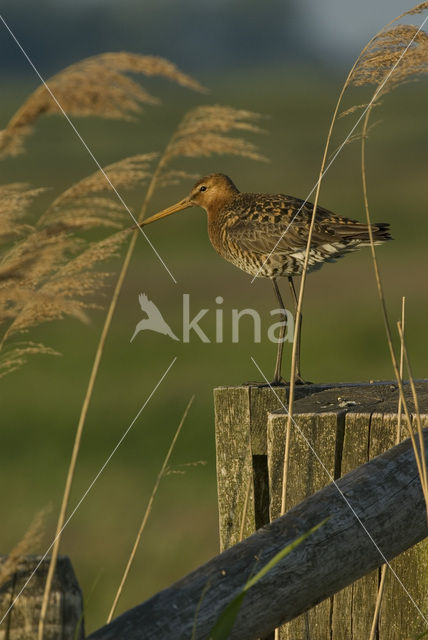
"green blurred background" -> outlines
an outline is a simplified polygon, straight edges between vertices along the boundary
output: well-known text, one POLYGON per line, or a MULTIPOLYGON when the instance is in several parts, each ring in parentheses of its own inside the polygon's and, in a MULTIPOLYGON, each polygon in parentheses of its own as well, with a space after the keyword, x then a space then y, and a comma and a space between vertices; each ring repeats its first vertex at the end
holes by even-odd
MULTIPOLYGON (((220 259, 208 243, 204 212, 192 209, 149 228, 147 233, 177 279, 175 285, 144 239, 140 238, 113 322, 84 433, 71 502, 73 509, 175 355, 178 359, 66 529, 61 552, 70 556, 85 596, 87 631, 94 629, 105 621, 159 468, 190 395, 197 395, 172 458, 172 467, 181 472, 164 478, 118 611, 137 604, 216 554, 218 547, 212 388, 261 379, 251 360, 252 355, 269 378, 273 375, 275 348, 265 337, 274 298, 269 281, 251 282, 251 278, 220 259), (157 304, 174 331, 181 336, 181 294, 190 293, 191 310, 211 309, 200 325, 213 341, 206 345, 194 336, 189 344, 177 343, 164 336, 145 332, 128 342, 142 314, 136 296, 143 291, 157 304), (222 296, 225 319, 233 309, 256 308, 264 319, 262 344, 253 344, 250 322, 242 322, 239 344, 231 344, 230 322, 226 323, 224 344, 215 344, 215 297, 222 296)), ((111 3, 21 2, 19 14, 13 2, 4 3, 3 15, 46 76, 84 56, 108 50, 129 50, 168 56, 210 89, 210 95, 200 96, 158 80, 143 80, 143 85, 163 99, 160 107, 148 107, 136 124, 86 118, 76 121, 82 135, 102 165, 132 154, 161 150, 186 110, 198 104, 225 104, 264 113, 267 135, 251 136, 271 163, 224 157, 184 161, 177 166, 198 174, 219 170, 230 175, 241 190, 280 192, 306 197, 316 181, 328 124, 349 62, 381 25, 412 4, 379 3, 375 19, 367 1, 361 10, 365 20, 354 22, 353 38, 342 37, 352 11, 350 3, 325 3, 329 15, 315 25, 316 4, 219 2, 216 6, 188 1, 178 10, 172 3, 123 3, 119 13, 111 3), (338 41, 332 39, 332 23, 337 25, 338 41)), ((36 357, 19 371, 1 380, 2 410, 2 526, 0 552, 7 553, 22 536, 34 514, 47 504, 52 505, 40 551, 44 551, 52 539, 78 417, 104 315, 94 311, 89 327, 69 320, 37 328, 30 336, 61 351, 62 357, 36 357)), ((424 78, 387 96, 372 118, 377 122, 368 142, 368 180, 373 220, 390 222, 395 240, 377 250, 392 323, 400 316, 401 295, 407 298, 406 337, 415 377, 426 377, 427 280, 426 275, 428 86, 424 78)), ((369 251, 363 250, 309 276, 304 305, 303 374, 319 382, 391 379, 392 373, 369 251)), ((2 182, 21 181, 52 188, 35 206, 34 215, 55 195, 95 169, 92 161, 62 117, 40 119, 24 155, 2 163, 2 182)), ((320 204, 344 215, 363 220, 358 141, 346 146, 325 177, 320 204)), ((2 127, 38 82, 4 29, 0 33, 3 66, 0 111, 2 127)), ((190 182, 158 192, 149 207, 151 213, 181 198, 191 186, 190 182)), ((357 118, 356 114, 338 122, 332 149, 339 145, 357 118)), ((370 93, 352 90, 345 106, 362 103, 370 93)), ((136 208, 145 192, 136 190, 124 198, 136 208)), ((286 345, 283 371, 288 371, 290 350, 286 345)), ((110 264, 117 271, 120 261, 110 264)))

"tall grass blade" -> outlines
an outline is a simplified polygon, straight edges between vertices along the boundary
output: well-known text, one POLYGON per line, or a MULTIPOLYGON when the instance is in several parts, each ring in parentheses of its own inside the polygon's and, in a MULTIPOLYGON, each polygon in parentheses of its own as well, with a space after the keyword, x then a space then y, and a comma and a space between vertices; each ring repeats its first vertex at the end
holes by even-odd
POLYGON ((209 640, 227 640, 230 634, 246 594, 248 590, 258 582, 286 556, 290 553, 306 539, 326 523, 328 519, 328 517, 313 527, 307 532, 289 544, 280 551, 250 579, 246 583, 242 589, 225 608, 218 618, 209 636, 209 640))
POLYGON ((137 551, 142 535, 146 525, 160 484, 167 470, 168 464, 177 440, 185 421, 195 396, 192 396, 187 405, 175 433, 158 475, 150 497, 137 535, 130 555, 127 563, 119 586, 117 591, 110 611, 107 620, 107 625, 112 619, 115 611, 126 581, 137 551))

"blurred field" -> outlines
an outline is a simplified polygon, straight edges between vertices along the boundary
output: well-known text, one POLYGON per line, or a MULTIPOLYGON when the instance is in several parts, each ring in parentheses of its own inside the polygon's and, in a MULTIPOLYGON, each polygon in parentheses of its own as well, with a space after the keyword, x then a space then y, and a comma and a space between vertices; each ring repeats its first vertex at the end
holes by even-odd
MULTIPOLYGON (((160 464, 188 399, 195 392, 196 398, 173 457, 173 466, 204 460, 207 464, 178 468, 186 473, 165 478, 120 605, 120 612, 138 603, 218 552, 212 389, 218 385, 236 384, 259 378, 249 356, 253 356, 269 378, 273 374, 275 346, 267 342, 266 333, 273 296, 270 283, 261 280, 251 285, 251 278, 220 259, 209 244, 203 211, 191 209, 146 230, 177 279, 176 286, 141 237, 116 313, 89 414, 71 502, 75 505, 175 355, 175 364, 67 528, 61 550, 71 558, 86 599, 86 629, 90 632, 105 620, 160 464), (181 334, 181 296, 190 293, 192 309, 211 308, 201 325, 213 340, 215 296, 222 296, 225 317, 230 317, 231 309, 257 308, 266 321, 262 344, 253 344, 250 324, 242 331, 240 344, 232 344, 227 328, 224 344, 202 344, 195 335, 189 344, 177 343, 161 335, 140 332, 132 344, 128 342, 141 315, 136 295, 144 291, 159 307, 175 332, 181 334)), ((90 119, 76 121, 80 131, 102 165, 135 153, 162 149, 185 110, 199 103, 221 103, 266 113, 267 136, 251 136, 271 160, 269 165, 223 157, 200 162, 188 160, 179 166, 198 174, 219 170, 229 174, 241 190, 283 192, 305 197, 316 182, 325 136, 341 80, 302 69, 294 73, 277 71, 198 79, 211 88, 211 95, 201 97, 159 82, 146 83, 163 96, 163 106, 147 109, 138 124, 90 119)), ((3 554, 21 537, 34 513, 49 502, 53 507, 46 529, 45 546, 51 541, 77 420, 104 314, 94 311, 90 327, 69 321, 44 326, 30 334, 62 352, 63 357, 35 357, 28 365, 0 382, 3 400, 2 421, 2 509, 7 527, 2 528, 0 549, 3 554)), ((378 249, 388 307, 393 321, 398 320, 402 294, 407 298, 407 341, 415 377, 427 377, 427 189, 426 185, 427 85, 414 83, 387 97, 373 117, 382 119, 373 130, 368 145, 369 192, 373 220, 390 222, 395 241, 378 249)), ((392 373, 368 250, 363 250, 309 276, 304 309, 302 373, 310 379, 323 382, 391 379, 392 373)), ((63 118, 52 117, 41 120, 33 137, 28 140, 27 154, 3 163, 2 182, 23 181, 52 188, 52 195, 94 170, 93 163, 63 118)), ((348 145, 326 176, 320 199, 321 205, 348 216, 363 219, 358 142, 348 145)), ((5 123, 31 88, 4 79, 0 122, 5 123)), ((158 192, 149 212, 183 197, 191 183, 158 192)), ((333 148, 340 143, 356 119, 356 114, 340 121, 333 148)), ((144 194, 135 192, 125 199, 136 206, 144 194)), ((284 373, 289 369, 289 348, 285 347, 284 373)), ((357 91, 347 105, 363 102, 357 91)), ((52 196, 42 197, 39 207, 52 196)))

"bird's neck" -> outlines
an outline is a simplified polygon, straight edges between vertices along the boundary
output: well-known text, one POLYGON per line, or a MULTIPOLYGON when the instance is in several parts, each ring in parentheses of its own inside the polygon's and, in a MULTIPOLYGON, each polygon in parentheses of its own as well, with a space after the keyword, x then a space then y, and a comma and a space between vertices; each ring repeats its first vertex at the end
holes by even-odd
POLYGON ((224 238, 222 237, 224 233, 227 220, 227 213, 233 205, 233 199, 240 193, 237 190, 236 193, 224 195, 226 197, 217 199, 215 203, 207 207, 208 231, 210 240, 216 251, 222 255, 222 250, 224 243, 224 238))
POLYGON ((215 199, 207 204, 206 210, 208 217, 208 222, 213 221, 221 216, 224 211, 228 209, 233 200, 239 193, 237 189, 235 190, 229 189, 221 193, 216 193, 215 199))

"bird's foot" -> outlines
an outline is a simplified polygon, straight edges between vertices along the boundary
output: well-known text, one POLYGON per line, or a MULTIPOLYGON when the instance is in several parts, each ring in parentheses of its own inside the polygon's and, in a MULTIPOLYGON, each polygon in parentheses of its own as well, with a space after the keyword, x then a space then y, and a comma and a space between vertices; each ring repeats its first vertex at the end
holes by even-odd
POLYGON ((289 384, 286 380, 285 381, 281 375, 279 378, 277 378, 275 377, 273 381, 270 384, 269 382, 269 386, 275 387, 278 386, 288 386, 289 384))
POLYGON ((295 379, 295 384, 298 385, 310 385, 315 383, 308 381, 304 380, 300 373, 297 373, 295 379))

